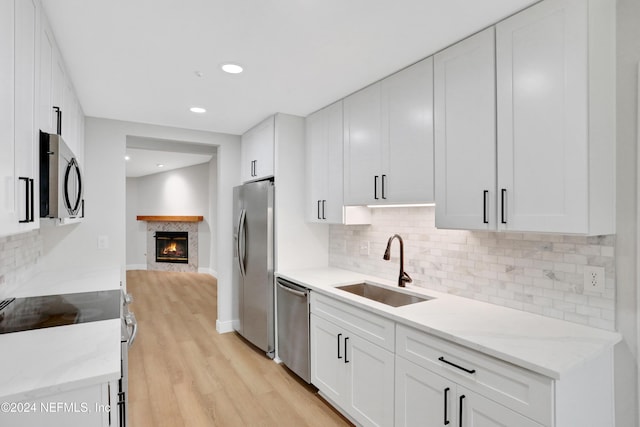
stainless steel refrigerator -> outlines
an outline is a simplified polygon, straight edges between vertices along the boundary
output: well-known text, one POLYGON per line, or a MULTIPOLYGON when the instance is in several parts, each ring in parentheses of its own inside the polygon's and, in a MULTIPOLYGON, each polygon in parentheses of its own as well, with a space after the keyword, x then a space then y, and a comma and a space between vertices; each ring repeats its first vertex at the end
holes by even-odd
POLYGON ((266 352, 267 356, 273 358, 275 353, 274 324, 274 242, 273 229, 274 207, 274 187, 272 181, 259 181, 234 187, 234 217, 233 247, 234 256, 233 279, 233 309, 234 329, 254 345, 266 352))

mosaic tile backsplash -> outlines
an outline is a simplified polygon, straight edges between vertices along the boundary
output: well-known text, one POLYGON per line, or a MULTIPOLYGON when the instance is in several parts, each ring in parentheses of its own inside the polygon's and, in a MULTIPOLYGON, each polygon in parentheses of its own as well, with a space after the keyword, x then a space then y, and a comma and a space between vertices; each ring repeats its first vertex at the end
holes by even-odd
POLYGON ((608 330, 615 330, 615 290, 614 235, 589 237, 572 235, 446 230, 435 229, 435 207, 372 209, 372 224, 354 226, 330 225, 330 245, 329 262, 331 266, 360 272, 397 281, 399 262, 398 241, 393 241, 390 262, 382 259, 388 238, 396 232, 403 237, 405 250, 405 269, 413 279, 413 284, 423 287, 525 311, 608 330), (583 268, 588 265, 605 267, 605 294, 590 293, 583 290, 584 276, 583 268))
POLYGON ((42 255, 43 251, 43 241, 38 230, 5 237, 0 237, 0 297, 6 297, 24 280, 32 274, 38 261, 42 255))

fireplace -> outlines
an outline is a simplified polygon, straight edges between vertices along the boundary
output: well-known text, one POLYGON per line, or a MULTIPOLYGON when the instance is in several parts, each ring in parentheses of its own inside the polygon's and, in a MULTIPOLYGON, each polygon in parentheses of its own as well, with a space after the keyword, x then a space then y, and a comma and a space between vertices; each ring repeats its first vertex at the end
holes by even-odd
POLYGON ((156 262, 171 263, 181 263, 188 264, 189 260, 188 255, 188 232, 178 232, 156 231, 155 235, 156 251, 156 262))

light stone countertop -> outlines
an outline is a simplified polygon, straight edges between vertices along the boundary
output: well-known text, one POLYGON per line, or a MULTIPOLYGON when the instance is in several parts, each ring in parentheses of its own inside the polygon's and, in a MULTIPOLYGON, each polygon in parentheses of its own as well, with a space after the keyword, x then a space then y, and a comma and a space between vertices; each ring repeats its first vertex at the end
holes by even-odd
POLYGON ((559 379, 570 370, 608 350, 621 340, 620 334, 569 322, 435 291, 409 284, 405 290, 412 294, 429 296, 435 299, 400 307, 393 307, 336 289, 337 286, 359 283, 365 281, 397 289, 397 283, 350 271, 333 268, 321 268, 284 271, 276 272, 277 276, 293 281, 320 293, 327 295, 428 333, 552 378, 559 379))
MULTIPOLYGON (((120 378, 120 349, 121 319, 108 320, 4 334, 0 334, 0 376, 0 401, 5 402, 30 400, 85 386, 104 383, 120 378)), ((19 297, 50 295, 120 289, 120 267, 67 271, 61 270, 40 273, 21 285, 13 295, 19 297)))

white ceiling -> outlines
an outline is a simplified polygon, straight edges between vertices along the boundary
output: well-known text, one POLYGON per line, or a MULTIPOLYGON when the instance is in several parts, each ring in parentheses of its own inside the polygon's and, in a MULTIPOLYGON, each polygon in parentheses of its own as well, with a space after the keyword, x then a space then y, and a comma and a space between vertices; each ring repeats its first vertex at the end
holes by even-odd
POLYGON ((270 114, 280 112, 304 116, 499 20, 537 1, 535 0, 134 0, 42 0, 86 116, 91 116, 236 134, 240 134, 270 114), (228 75, 218 68, 225 62, 237 62, 246 69, 241 75, 228 75), (188 111, 191 106, 204 106, 209 112, 200 116, 188 111))
POLYGON ((157 173, 165 172, 176 169, 209 162, 214 157, 210 154, 181 153, 153 150, 127 148, 126 153, 128 160, 126 160, 126 177, 131 178, 144 176, 157 173), (163 165, 161 168, 157 165, 163 165))

